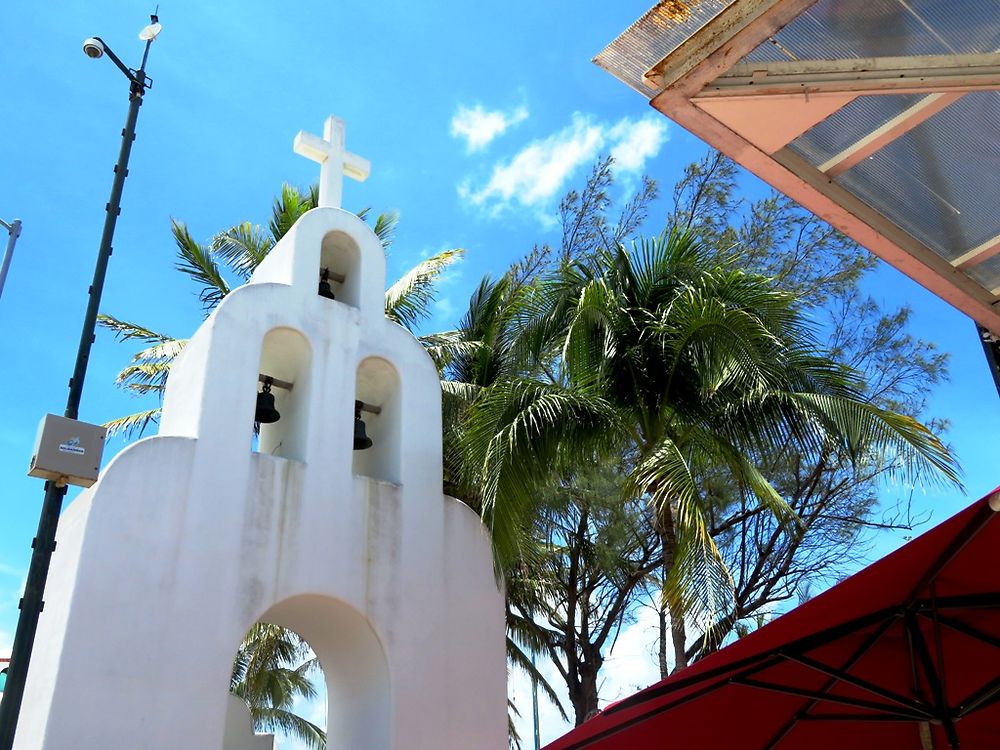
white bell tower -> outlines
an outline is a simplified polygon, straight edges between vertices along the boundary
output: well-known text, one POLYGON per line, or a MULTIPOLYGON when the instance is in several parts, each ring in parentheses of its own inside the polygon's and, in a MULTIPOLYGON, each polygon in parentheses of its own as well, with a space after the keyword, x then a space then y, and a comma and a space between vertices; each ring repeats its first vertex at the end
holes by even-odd
POLYGON ((19 750, 94 748, 233 750, 263 747, 260 737, 241 740, 232 729, 250 721, 231 708, 228 687, 235 650, 252 623, 262 620, 289 627, 306 639, 320 660, 327 681, 329 750, 502 750, 507 746, 504 606, 494 578, 488 535, 471 509, 442 493, 440 384, 434 364, 411 333, 384 318, 385 259, 379 239, 362 220, 339 207, 342 175, 364 179, 368 162, 344 151, 343 123, 331 117, 323 140, 299 134, 295 149, 322 162, 321 205, 303 216, 260 265, 249 284, 230 293, 194 335, 170 372, 159 433, 124 449, 62 517, 15 746, 19 750), (262 378, 270 378, 279 421, 261 426, 257 452, 251 449, 256 399, 262 378), (372 447, 353 450, 358 401, 372 447), (316 293, 326 275, 335 300, 316 293))

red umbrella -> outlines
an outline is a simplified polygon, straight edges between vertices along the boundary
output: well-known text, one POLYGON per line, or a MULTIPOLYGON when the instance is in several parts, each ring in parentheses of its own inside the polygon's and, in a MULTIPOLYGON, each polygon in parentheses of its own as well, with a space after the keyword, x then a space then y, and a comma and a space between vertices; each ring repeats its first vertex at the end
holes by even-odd
POLYGON ((871 566, 742 639, 661 682, 612 705, 544 750, 664 750, 797 750, 997 750, 1000 746, 1000 563, 1000 488, 990 495, 871 566))

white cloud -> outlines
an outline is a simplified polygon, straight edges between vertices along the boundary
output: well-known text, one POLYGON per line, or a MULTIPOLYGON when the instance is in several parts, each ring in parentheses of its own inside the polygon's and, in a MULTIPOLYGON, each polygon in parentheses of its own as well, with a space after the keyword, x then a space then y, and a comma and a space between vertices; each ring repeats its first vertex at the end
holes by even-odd
POLYGON ((539 209, 539 218, 551 220, 544 209, 565 190, 567 184, 580 168, 592 163, 602 151, 608 151, 615 158, 617 175, 626 177, 640 172, 648 160, 658 154, 668 135, 666 122, 660 117, 646 117, 635 120, 625 118, 613 124, 597 122, 593 117, 575 112, 569 126, 545 138, 533 141, 507 161, 495 164, 490 179, 480 187, 474 187, 471 179, 464 180, 458 188, 460 198, 471 205, 485 209, 493 217, 515 206, 539 209))
POLYGON ((19 568, 2 563, 0 563, 0 574, 21 578, 25 577, 25 571, 19 568))
POLYGON ((450 327, 454 322, 454 318, 457 308, 453 301, 458 291, 456 287, 461 285, 463 274, 462 268, 456 264, 450 267, 438 277, 436 284, 437 297, 432 305, 432 319, 437 325, 450 327))
POLYGON ((433 304, 433 319, 441 323, 450 323, 455 313, 456 308, 450 297, 442 296, 436 299, 433 304))
POLYGON ((515 200, 523 206, 532 206, 546 201, 554 195, 580 165, 592 160, 604 143, 603 129, 589 118, 579 114, 574 114, 572 124, 548 138, 532 142, 506 163, 497 164, 488 183, 478 190, 469 190, 466 195, 472 203, 481 206, 491 202, 501 207, 515 200))
POLYGON ((636 609, 634 622, 623 630, 616 641, 614 648, 607 656, 602 672, 603 679, 600 688, 601 707, 624 698, 660 680, 657 650, 659 634, 659 620, 657 611, 647 605, 636 609))
POLYGON ((614 159, 616 172, 638 173, 642 170, 647 160, 656 156, 667 138, 667 124, 664 118, 651 118, 647 117, 634 122, 626 119, 620 121, 608 131, 609 141, 616 142, 609 152, 614 159))
POLYGON ((508 112, 500 110, 488 111, 478 104, 473 107, 459 105, 458 109, 451 121, 450 131, 452 136, 466 140, 466 151, 470 153, 484 149, 488 144, 501 135, 509 128, 525 120, 528 116, 527 108, 520 106, 508 112))

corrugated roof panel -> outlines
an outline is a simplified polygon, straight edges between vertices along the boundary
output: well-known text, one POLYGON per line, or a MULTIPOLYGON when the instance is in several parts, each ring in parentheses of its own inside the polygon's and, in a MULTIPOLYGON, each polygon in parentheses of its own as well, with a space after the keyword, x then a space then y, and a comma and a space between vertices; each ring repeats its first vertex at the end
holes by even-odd
POLYGON ((594 58, 595 63, 644 96, 650 98, 657 92, 645 85, 645 73, 731 4, 735 0, 664 0, 653 7, 594 58))
POLYGON ((790 147, 817 167, 870 134, 922 99, 920 95, 880 95, 858 97, 790 143, 790 147))
POLYGON ((821 0, 746 57, 751 61, 772 61, 784 59, 816 60, 873 57, 988 53, 1000 50, 1000 0, 842 0, 821 0))
POLYGON ((972 267, 967 270, 968 275, 989 290, 1000 288, 1000 254, 978 265, 972 267))
POLYGON ((972 92, 885 147, 838 178, 839 183, 878 210, 943 257, 952 260, 1000 234, 1000 205, 997 200, 1000 190, 1000 95, 996 92, 972 92))

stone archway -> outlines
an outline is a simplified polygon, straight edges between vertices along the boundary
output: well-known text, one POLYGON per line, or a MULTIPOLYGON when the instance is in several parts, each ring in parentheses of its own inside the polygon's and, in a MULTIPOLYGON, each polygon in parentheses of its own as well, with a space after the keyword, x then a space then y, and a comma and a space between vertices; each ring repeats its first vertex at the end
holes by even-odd
POLYGON ((289 598, 273 606, 261 615, 260 620, 285 627, 296 632, 310 645, 319 661, 325 678, 327 697, 327 746, 329 750, 346 750, 363 747, 367 750, 391 750, 391 704, 388 662, 381 641, 366 617, 353 607, 338 599, 320 595, 306 594, 289 598))

